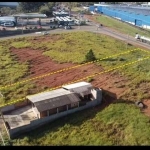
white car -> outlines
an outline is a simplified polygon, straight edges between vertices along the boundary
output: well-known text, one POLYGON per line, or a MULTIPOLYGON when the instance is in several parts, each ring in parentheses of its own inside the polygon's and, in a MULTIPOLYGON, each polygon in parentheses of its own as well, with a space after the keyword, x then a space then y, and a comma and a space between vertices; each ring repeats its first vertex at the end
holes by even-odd
POLYGON ((44 33, 43 31, 43 35, 48 35, 49 34, 46 30, 44 33))
POLYGON ((5 27, 14 27, 16 25, 12 22, 6 22, 2 25, 5 27))
POLYGON ((67 29, 71 29, 73 27, 69 26, 67 26, 63 27, 67 30, 67 29))

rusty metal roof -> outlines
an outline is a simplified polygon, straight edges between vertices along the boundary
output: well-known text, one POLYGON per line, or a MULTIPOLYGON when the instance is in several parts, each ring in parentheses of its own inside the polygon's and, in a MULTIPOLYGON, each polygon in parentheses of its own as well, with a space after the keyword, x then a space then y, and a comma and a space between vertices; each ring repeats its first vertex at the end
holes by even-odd
POLYGON ((69 104, 74 103, 80 101, 80 100, 76 93, 68 93, 70 94, 63 95, 57 96, 59 97, 53 97, 52 99, 52 97, 49 99, 44 100, 40 101, 34 103, 35 106, 38 110, 40 112, 48 110, 55 108, 56 108, 69 104))

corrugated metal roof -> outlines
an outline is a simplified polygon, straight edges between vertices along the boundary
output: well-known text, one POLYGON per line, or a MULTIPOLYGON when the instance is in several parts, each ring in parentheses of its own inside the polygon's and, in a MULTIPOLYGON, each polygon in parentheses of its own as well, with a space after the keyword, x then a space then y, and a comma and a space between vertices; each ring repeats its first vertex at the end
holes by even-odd
POLYGON ((13 16, 23 18, 46 18, 47 17, 46 14, 38 14, 34 13, 36 14, 15 14, 11 16, 13 16))
POLYGON ((69 89, 69 91, 77 93, 84 93, 82 94, 86 95, 91 93, 91 89, 94 87, 79 87, 77 88, 69 89))
POLYGON ((69 90, 70 89, 79 88, 83 87, 81 88, 86 87, 92 87, 91 83, 85 82, 79 82, 77 83, 72 84, 61 86, 64 88, 69 90))
POLYGON ((56 108, 69 104, 74 103, 80 101, 80 100, 76 94, 77 93, 67 93, 69 94, 59 96, 57 97, 51 98, 46 100, 40 101, 34 103, 38 110, 40 112, 48 110, 55 108, 56 108))
POLYGON ((35 103, 36 102, 45 100, 50 99, 56 97, 62 96, 63 95, 70 94, 70 91, 68 91, 62 88, 59 89, 47 92, 45 92, 33 95, 29 96, 27 96, 25 97, 31 101, 31 102, 35 103))

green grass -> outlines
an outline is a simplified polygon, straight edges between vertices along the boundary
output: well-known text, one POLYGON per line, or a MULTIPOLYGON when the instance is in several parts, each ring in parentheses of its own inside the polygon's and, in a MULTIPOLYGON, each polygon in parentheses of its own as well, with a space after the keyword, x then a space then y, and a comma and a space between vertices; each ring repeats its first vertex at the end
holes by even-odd
POLYGON ((18 42, 14 42, 10 45, 16 48, 25 48, 30 47, 30 45, 32 44, 27 41, 18 41, 20 42, 16 41, 18 42))
POLYGON ((71 11, 78 12, 85 10, 81 7, 73 7, 71 11))
POLYGON ((140 113, 140 110, 136 106, 132 104, 120 103, 115 103, 101 111, 97 108, 98 109, 91 109, 76 113, 64 118, 60 119, 41 128, 32 132, 23 136, 18 139, 13 140, 13 145, 51 145, 55 145, 59 146, 64 145, 121 145, 150 145, 150 136, 149 138, 150 130, 150 118, 140 113))
POLYGON ((150 37, 150 32, 145 31, 138 28, 136 28, 128 24, 115 19, 111 18, 107 16, 102 15, 100 16, 94 16, 94 17, 97 21, 101 23, 105 26, 107 26, 117 30, 123 33, 130 34, 128 35, 135 36, 136 33, 138 33, 143 36, 150 37))
MULTIPOLYGON (((81 31, 81 32, 66 33, 58 34, 53 34, 46 36, 47 40, 44 39, 44 36, 36 37, 32 37, 13 39, 1 42, 1 48, 0 52, 1 56, 1 63, 0 67, 2 71, 0 73, 0 82, 1 86, 8 85, 8 84, 17 82, 22 80, 29 75, 29 71, 30 66, 29 62, 19 63, 15 55, 12 55, 9 50, 12 46, 21 50, 23 48, 31 48, 35 50, 44 50, 43 55, 48 56, 55 61, 59 63, 69 62, 74 63, 80 63, 80 64, 85 62, 85 56, 90 49, 92 49, 97 59, 99 59, 129 50, 136 48, 131 45, 127 46, 124 42, 120 41, 108 36, 100 34, 93 34, 95 33, 81 31), (39 42, 40 38, 42 42, 39 42)), ((149 73, 148 68, 149 60, 142 62, 140 62, 141 66, 137 66, 137 64, 127 67, 124 69, 120 69, 122 74, 133 80, 130 85, 130 89, 140 84, 144 80, 149 81, 149 73), (147 77, 145 80, 145 76, 147 77)), ((6 102, 24 97, 29 94, 31 94, 37 91, 36 88, 37 88, 33 80, 33 82, 23 84, 14 86, 13 87, 1 90, 1 91, 5 98, 0 97, 0 103, 6 102)), ((147 53, 140 51, 134 51, 134 52, 100 61, 95 64, 103 66, 106 70, 119 65, 124 65, 122 64, 128 63, 147 56, 147 53)), ((147 93, 143 94, 139 92, 138 98, 148 97, 147 93)), ((129 94, 128 92, 123 95, 131 95, 134 93, 132 92, 129 94)), ((39 87, 39 91, 44 88, 45 87, 39 87)), ((95 77, 93 80, 97 79, 95 77)))
MULTIPOLYGON (((28 70, 29 72, 29 62, 20 63, 16 58, 17 57, 10 52, 10 48, 11 46, 9 42, 13 41, 15 40, 8 40, 6 41, 0 42, 0 80, 0 87, 14 83, 24 79, 24 77, 28 76, 29 75, 28 70)), ((5 89, 1 89, 0 91, 2 95, 3 94, 4 97, 0 97, 0 104, 6 103, 9 101, 25 97, 27 95, 32 93, 31 89, 35 89, 37 88, 34 83, 35 82, 31 82, 27 84, 19 84, 5 89)), ((24 48, 24 46, 25 45, 20 44, 20 46, 22 45, 24 48)), ((19 44, 20 42, 20 41, 18 42, 19 44)))
MULTIPOLYGON (((60 35, 56 34, 51 36, 58 37, 56 41, 43 42, 42 44, 44 47, 43 49, 47 48, 43 54, 47 56, 49 56, 54 60, 63 63, 63 62, 82 63, 85 61, 85 56, 89 49, 92 49, 97 59, 111 55, 115 53, 118 53, 124 51, 122 50, 126 50, 126 44, 113 38, 101 34, 96 36, 94 33, 86 32, 76 32, 72 33, 64 33, 60 35), (70 45, 72 46, 67 46, 70 45)), ((136 47, 132 46, 128 46, 127 50, 128 49, 132 49, 136 47)), ((35 44, 33 47, 36 48, 40 45, 35 44)), ((40 47, 42 47, 41 44, 40 47)))
MULTIPOLYGON (((76 113, 56 121, 35 131, 12 141, 14 145, 149 145, 150 143, 149 137, 150 131, 149 118, 141 114, 140 110, 133 105, 122 103, 115 103, 101 111, 98 109, 91 109, 76 113)), ((136 48, 131 45, 126 45, 125 43, 102 34, 98 35, 88 32, 76 32, 72 33, 54 34, 46 36, 48 40, 44 40, 43 36, 38 37, 37 43, 35 38, 32 37, 9 40, 0 42, 0 57, 1 55, 0 64, 1 69, 0 74, 0 84, 5 85, 11 82, 21 81, 24 77, 28 76, 28 72, 30 65, 28 62, 24 63, 19 63, 16 58, 16 56, 12 56, 10 49, 11 46, 21 49, 26 47, 38 50, 44 50, 43 55, 45 55, 60 63, 66 62, 79 63, 83 63, 85 60, 85 54, 91 49, 92 49, 97 59, 99 59, 136 48), (42 42, 38 42, 41 37, 42 42)), ((132 101, 142 99, 149 96, 145 91, 149 88, 150 82, 150 73, 149 68, 150 60, 146 60, 112 72, 121 74, 122 76, 127 77, 130 82, 118 87, 121 88, 124 86, 128 88, 122 95, 121 99, 132 101)), ((35 86, 34 82, 29 82, 31 83, 17 85, 10 88, 1 90, 4 97, 0 99, 0 103, 9 101, 21 98, 29 94, 36 93, 38 87, 35 86)), ((102 65, 106 70, 134 61, 146 57, 150 54, 141 51, 134 51, 134 52, 100 61, 95 65, 102 65)), ((96 80, 95 76, 92 80, 96 80)), ((119 86, 115 84, 112 86, 119 86)))

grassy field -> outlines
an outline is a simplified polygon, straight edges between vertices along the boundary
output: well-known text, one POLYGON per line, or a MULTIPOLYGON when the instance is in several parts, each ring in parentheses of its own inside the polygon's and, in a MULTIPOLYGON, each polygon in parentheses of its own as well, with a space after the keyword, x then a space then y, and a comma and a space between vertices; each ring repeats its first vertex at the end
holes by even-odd
POLYGON ((54 60, 62 63, 65 62, 79 63, 83 63, 85 60, 85 56, 89 49, 92 49, 95 54, 97 59, 102 58, 115 53, 123 52, 123 51, 135 48, 134 46, 127 46, 125 43, 105 35, 100 35, 102 34, 96 35, 93 33, 81 31, 81 32, 68 33, 58 34, 54 34, 51 36, 49 36, 56 40, 51 40, 51 38, 48 40, 39 44, 36 43, 31 45, 34 49, 43 49, 45 52, 43 54, 50 57, 54 60), (67 46, 70 45, 72 46, 67 46), (72 54, 73 52, 73 56, 72 54))
POLYGON ((81 7, 73 7, 72 10, 74 12, 79 12, 85 10, 81 7))
MULTIPOLYGON (((131 82, 125 85, 128 89, 122 96, 123 101, 117 100, 121 103, 115 103, 101 111, 100 111, 99 107, 79 112, 51 123, 31 133, 23 136, 18 139, 10 141, 15 145, 150 145, 149 134, 150 133, 149 126, 150 128, 149 118, 142 114, 139 109, 132 104, 125 103, 126 100, 131 101, 147 98, 149 98, 149 94, 145 92, 148 88, 150 83, 150 77, 149 66, 150 60, 146 60, 144 61, 115 71, 113 72, 118 72, 129 79, 131 82), (146 89, 141 89, 140 85, 144 83, 146 85, 146 89), (136 97, 132 97, 136 94, 136 97)), ((44 36, 32 38, 34 37, 14 39, 1 42, 0 52, 1 56, 0 65, 1 69, 0 74, 1 78, 0 81, 1 86, 21 80, 29 75, 28 73, 30 66, 28 62, 21 64, 16 57, 10 53, 10 47, 18 48, 21 52, 21 48, 31 48, 35 50, 44 50, 43 55, 45 55, 60 63, 66 62, 77 63, 84 63, 85 59, 85 54, 91 49, 92 49, 97 59, 99 59, 129 50, 135 49, 135 47, 131 45, 127 45, 120 41, 102 34, 96 34, 88 32, 75 32, 73 33, 54 34, 46 36, 46 41, 44 36), (39 42, 40 38, 42 42, 39 42)), ((150 54, 137 50, 124 55, 117 56, 100 61, 95 64, 102 65, 105 69, 109 69, 115 67, 146 57, 150 54)), ((10 88, 1 90, 1 92, 4 96, 0 101, 2 103, 12 100, 24 97, 26 95, 31 94, 31 89, 37 89, 33 81, 29 83, 17 85, 10 88)))
MULTIPOLYGON (((0 66, 2 71, 0 73, 0 77, 1 77, 0 81, 1 87, 8 84, 17 82, 22 80, 30 74, 29 71, 30 66, 29 62, 27 62, 20 64, 15 56, 10 53, 10 47, 18 48, 21 52, 21 48, 31 48, 35 50, 44 50, 43 55, 48 56, 59 63, 69 62, 72 63, 85 63, 85 56, 88 51, 92 49, 97 59, 105 58, 105 57, 124 52, 125 51, 134 49, 135 47, 131 45, 128 45, 120 41, 108 36, 100 34, 96 34, 88 32, 81 31, 81 32, 68 33, 58 34, 53 34, 48 36, 46 41, 43 36, 34 38, 33 37, 14 39, 9 40, 2 42, 1 40, 1 62, 2 62, 0 66), (39 42, 40 38, 42 42, 39 42), (73 46, 67 46, 71 44, 73 46)), ((139 84, 144 81, 149 82, 150 78, 150 73, 147 68, 148 68, 149 60, 148 60, 140 63, 141 64, 137 64, 124 68, 126 69, 121 69, 121 73, 128 76, 131 79, 133 79, 133 82, 131 82, 131 89, 139 84), (144 79, 146 75, 147 79, 144 79)), ((33 81, 27 84, 21 84, 5 89, 1 89, 1 93, 5 96, 0 98, 0 103, 8 102, 8 101, 21 98, 29 94, 32 94, 32 91, 36 92, 37 88, 33 81), (33 88, 35 90, 29 90, 33 88)), ((118 56, 119 57, 114 57, 98 62, 97 65, 102 65, 105 69, 109 69, 113 67, 134 61, 147 56, 147 53, 138 50, 138 51, 131 52, 127 54, 118 56)), ((146 93, 142 97, 149 97, 146 93)), ((42 86, 39 90, 44 88, 42 86)))
MULTIPOLYGON (((6 42, 0 42, 0 62, 0 85, 8 85, 12 83, 16 82, 22 79, 26 76, 28 75, 28 69, 29 65, 28 62, 23 63, 19 63, 16 58, 16 56, 12 55, 9 50, 10 46, 9 47, 8 41, 4 41, 6 42)), ((3 95, 3 97, 0 97, 0 104, 2 104, 11 100, 12 99, 16 99, 24 96, 27 94, 29 94, 28 89, 32 88, 34 86, 30 84, 26 85, 17 85, 13 87, 6 89, 2 89, 1 92, 3 95)))
POLYGON ((112 18, 104 15, 99 15, 101 16, 93 16, 93 18, 97 21, 101 23, 105 26, 107 26, 117 30, 123 33, 130 34, 128 35, 135 36, 136 33, 138 33, 143 36, 150 37, 150 31, 148 32, 138 28, 136 28, 128 24, 112 18))
POLYGON ((149 117, 143 115, 138 108, 137 108, 132 104, 126 104, 124 101, 116 103, 110 105, 106 108, 101 111, 100 112, 98 107, 73 114, 69 116, 56 121, 39 129, 29 133, 28 135, 20 137, 20 139, 16 139, 12 141, 14 146, 15 145, 55 145, 59 146, 64 145, 117 145, 150 145, 150 136, 149 138, 150 130, 150 121, 149 117))

